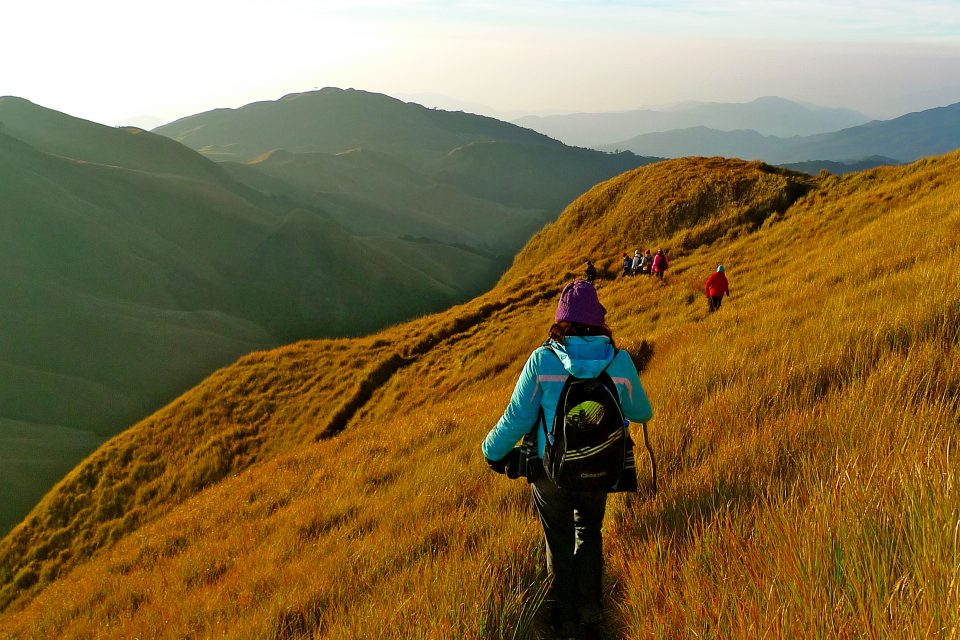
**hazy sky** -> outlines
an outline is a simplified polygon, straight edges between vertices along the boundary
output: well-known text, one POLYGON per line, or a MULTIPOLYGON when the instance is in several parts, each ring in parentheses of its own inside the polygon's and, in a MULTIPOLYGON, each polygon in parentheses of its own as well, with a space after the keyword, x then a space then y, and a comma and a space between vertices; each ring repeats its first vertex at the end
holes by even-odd
POLYGON ((120 124, 145 114, 168 120, 218 107, 231 107, 325 86, 351 87, 397 95, 436 93, 510 112, 556 112, 621 110, 686 100, 747 101, 765 94, 860 110, 874 117, 892 117, 905 112, 960 101, 960 0, 613 0, 601 1, 315 0, 84 0, 31 0, 3 6, 4 35, 0 39, 0 95, 16 95, 48 107, 107 124, 120 124))

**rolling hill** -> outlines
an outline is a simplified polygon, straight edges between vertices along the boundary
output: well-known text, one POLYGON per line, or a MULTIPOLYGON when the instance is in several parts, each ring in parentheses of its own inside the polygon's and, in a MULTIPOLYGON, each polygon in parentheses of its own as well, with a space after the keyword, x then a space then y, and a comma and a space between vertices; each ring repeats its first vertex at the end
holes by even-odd
POLYGON ((157 128, 153 132, 172 138, 217 160, 251 161, 268 152, 280 149, 294 153, 337 153, 359 148, 377 151, 411 162, 426 165, 441 159, 451 150, 473 142, 494 140, 547 145, 562 149, 562 144, 536 132, 494 119, 470 114, 430 109, 383 95, 359 90, 328 87, 315 91, 288 95, 278 100, 252 103, 238 109, 218 109, 184 118, 157 128))
MULTIPOLYGON (((783 137, 802 136, 829 132, 866 123, 869 117, 849 109, 829 108, 795 102, 778 97, 768 96, 745 103, 693 102, 662 109, 642 109, 619 112, 597 113, 582 113, 548 116, 529 116, 517 119, 515 123, 573 145, 601 148, 645 134, 697 127, 703 127, 723 131, 752 130, 764 135, 783 137)), ((710 155, 708 152, 693 155, 710 155)))
POLYGON ((555 217, 564 206, 593 184, 653 160, 628 153, 614 154, 570 147, 533 131, 487 117, 427 108, 380 94, 330 87, 317 91, 288 95, 278 100, 254 103, 237 109, 221 109, 184 118, 154 130, 225 164, 234 177, 263 191, 331 211, 343 225, 355 231, 421 235, 433 239, 453 239, 501 256, 514 254, 534 230, 555 217))
MULTIPOLYGON (((361 235, 392 235, 428 238, 442 242, 466 245, 493 255, 502 261, 522 245, 530 235, 550 219, 548 202, 536 202, 533 208, 525 208, 470 195, 453 185, 441 183, 381 152, 357 149, 336 154, 274 151, 248 163, 223 162, 222 167, 239 181, 266 193, 277 195, 302 206, 321 208, 340 224, 361 235)), ((553 210, 559 211, 564 203, 553 206, 553 210)))
POLYGON ((181 145, 170 144, 168 140, 134 127, 108 127, 37 105, 23 98, 6 96, 0 98, 0 133, 25 141, 38 150, 54 155, 110 166, 118 166, 144 172, 167 174, 217 182, 223 178, 223 170, 181 145))
MULTIPOLYGON (((354 335, 470 297, 493 283, 505 267, 504 255, 465 245, 470 228, 454 233, 459 219, 425 220, 403 229, 406 235, 348 231, 334 215, 316 206, 262 193, 241 183, 226 169, 168 138, 136 129, 103 127, 13 97, 0 99, 0 248, 0 289, 7 303, 0 317, 0 494, 0 532, 17 523, 50 487, 105 438, 163 405, 217 368, 250 351, 310 336, 354 335)), ((525 224, 522 229, 489 233, 488 246, 515 246, 542 224, 545 217, 516 214, 525 224)), ((473 213, 502 223, 515 212, 492 204, 473 201, 473 213)), ((461 218, 471 218, 468 203, 461 199, 461 218)))
POLYGON ((950 459, 960 413, 960 305, 953 290, 960 263, 960 153, 898 167, 816 178, 757 163, 711 158, 673 160, 640 168, 593 187, 532 239, 494 289, 472 301, 362 338, 309 341, 246 356, 107 443, 66 477, 0 545, 0 633, 12 637, 164 636, 450 638, 535 637, 543 574, 539 527, 529 510, 526 486, 489 473, 478 445, 504 408, 522 363, 548 329, 559 291, 585 257, 593 257, 602 271, 599 291, 619 346, 633 354, 655 411, 651 428, 662 474, 659 494, 613 497, 606 516, 607 624, 618 637, 918 637, 956 634, 960 626, 955 529, 960 517, 960 473, 950 459), (670 248, 674 263, 665 285, 648 278, 613 278, 622 249, 660 245, 670 248), (720 261, 726 265, 734 296, 712 315, 702 300, 702 282, 720 261), (910 238, 907 253, 890 250, 890 237, 910 238))
POLYGON ((945 153, 960 147, 960 103, 909 114, 887 121, 877 121, 828 133, 784 138, 761 134, 753 130, 720 131, 703 127, 696 127, 641 135, 621 142, 599 147, 614 150, 626 150, 665 157, 681 157, 691 155, 717 155, 755 159, 781 164, 815 161, 857 162, 869 157, 878 156, 890 158, 898 162, 911 162, 923 157, 945 153))

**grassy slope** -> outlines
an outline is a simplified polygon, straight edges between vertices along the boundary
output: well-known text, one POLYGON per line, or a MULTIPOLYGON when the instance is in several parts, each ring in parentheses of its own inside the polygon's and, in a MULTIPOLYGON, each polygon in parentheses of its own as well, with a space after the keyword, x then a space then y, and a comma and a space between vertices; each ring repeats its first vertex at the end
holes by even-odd
POLYGON ((69 566, 95 540, 120 540, 0 618, 0 632, 16 637, 151 636, 474 638, 527 637, 539 581, 538 526, 526 507, 525 487, 488 474, 477 445, 502 410, 523 360, 547 329, 556 294, 585 251, 616 257, 628 239, 676 247, 667 287, 645 278, 602 282, 600 294, 622 347, 654 354, 641 375, 656 410, 651 429, 663 472, 657 497, 613 497, 607 520, 610 625, 623 637, 924 637, 957 634, 960 623, 957 468, 948 458, 960 413, 960 307, 953 292, 960 267, 960 154, 819 182, 739 162, 683 160, 650 167, 590 192, 536 239, 491 295, 364 339, 308 342, 247 357, 108 444, 72 474, 0 548, 5 595, 56 574, 56 554, 69 566), (615 198, 646 182, 654 203, 672 171, 694 200, 654 219, 615 198), (734 295, 718 314, 708 315, 699 291, 717 261, 727 264, 734 295), (761 220, 758 206, 794 200, 797 182, 811 187, 805 196, 761 220), (739 231, 719 235, 697 211, 702 205, 739 231), (159 519, 122 536, 137 509, 141 520, 159 519), (86 533, 75 539, 70 513, 87 523, 86 533), (890 238, 903 238, 906 251, 891 251, 890 238), (189 498, 193 490, 226 475, 224 480, 189 498))
POLYGON ((33 509, 46 492, 64 477, 77 464, 105 442, 107 438, 85 430, 54 426, 31 422, 25 422, 0 419, 0 485, 7 489, 4 498, 4 510, 0 516, 12 526, 33 509))
POLYGON ((809 177, 759 163, 717 158, 694 158, 676 162, 662 162, 628 172, 596 186, 570 205, 561 217, 534 236, 516 257, 503 282, 530 273, 553 274, 559 264, 581 264, 589 257, 601 268, 613 273, 620 272, 622 252, 661 244, 674 255, 721 239, 731 240, 761 224, 771 215, 785 210, 814 184, 809 177))

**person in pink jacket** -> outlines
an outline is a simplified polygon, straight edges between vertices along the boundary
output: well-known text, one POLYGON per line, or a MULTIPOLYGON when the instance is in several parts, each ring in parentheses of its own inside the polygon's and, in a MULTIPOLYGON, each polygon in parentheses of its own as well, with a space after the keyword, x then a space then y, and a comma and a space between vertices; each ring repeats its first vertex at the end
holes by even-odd
POLYGON ((653 259, 652 268, 652 272, 663 281, 665 271, 669 268, 669 261, 666 254, 661 247, 658 249, 653 259))

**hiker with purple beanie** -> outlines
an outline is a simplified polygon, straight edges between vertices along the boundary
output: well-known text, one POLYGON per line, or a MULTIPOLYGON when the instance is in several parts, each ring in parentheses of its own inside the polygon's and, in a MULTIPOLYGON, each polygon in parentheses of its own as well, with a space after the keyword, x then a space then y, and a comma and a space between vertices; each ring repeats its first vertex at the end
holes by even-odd
POLYGON ((515 479, 522 459, 516 444, 536 426, 536 455, 526 470, 538 516, 544 532, 548 575, 552 578, 551 597, 551 623, 559 638, 602 639, 602 584, 603 562, 601 528, 605 511, 607 492, 602 490, 578 491, 558 487, 547 475, 542 464, 546 443, 549 425, 553 425, 558 402, 568 378, 593 379, 605 372, 616 387, 623 416, 632 422, 647 422, 653 415, 630 354, 615 348, 611 330, 605 323, 605 311, 592 284, 578 279, 567 284, 562 291, 547 341, 528 357, 503 416, 483 440, 482 451, 490 467, 515 479))

